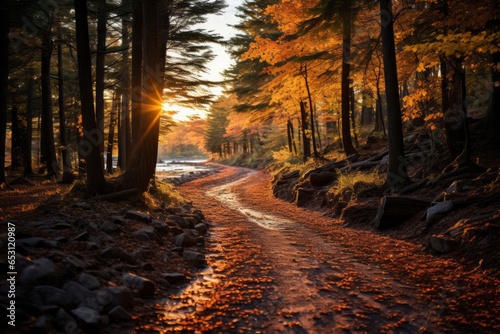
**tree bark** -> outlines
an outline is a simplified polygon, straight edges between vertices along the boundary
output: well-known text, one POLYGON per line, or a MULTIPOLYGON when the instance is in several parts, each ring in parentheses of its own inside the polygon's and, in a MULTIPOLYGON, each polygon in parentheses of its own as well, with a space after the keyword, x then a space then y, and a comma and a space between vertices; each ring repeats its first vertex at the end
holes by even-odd
POLYGON ((32 160, 32 145, 33 109, 33 102, 34 78, 34 73, 32 67, 28 71, 29 78, 28 87, 27 101, 26 112, 26 131, 24 149, 24 176, 33 175, 32 160))
POLYGON ((123 49, 122 60, 121 96, 121 109, 119 121, 119 128, 118 165, 123 172, 126 168, 127 162, 130 156, 132 146, 130 132, 130 83, 129 60, 130 53, 129 50, 130 43, 129 42, 129 25, 128 18, 124 17, 122 20, 122 45, 123 49))
POLYGON ((341 86, 341 103, 342 141, 345 154, 348 156, 358 153, 354 147, 352 142, 350 122, 350 69, 351 53, 350 49, 351 45, 351 17, 350 6, 348 6, 349 10, 343 14, 342 21, 343 30, 342 53, 342 63, 341 86))
POLYGON ((311 132, 312 142, 314 157, 318 159, 319 155, 317 149, 315 129, 315 121, 314 112, 311 94, 308 81, 308 77, 307 64, 305 66, 304 74, 305 84, 308 96, 309 105, 310 111, 310 118, 311 132))
POLYGON ((106 155, 106 169, 107 173, 112 174, 113 174, 113 151, 114 139, 115 117, 115 113, 114 109, 116 105, 117 108, 119 104, 116 100, 114 104, 113 102, 113 108, 110 114, 108 136, 106 155))
POLYGON ((64 73, 62 51, 62 45, 60 42, 58 45, 58 86, 59 96, 58 100, 59 104, 60 137, 61 155, 63 162, 63 174, 62 179, 66 182, 70 182, 73 180, 72 173, 71 159, 70 155, 68 151, 68 145, 66 123, 66 115, 64 85, 64 73))
POLYGON ((124 174, 123 179, 122 190, 125 189, 137 188, 140 193, 146 191, 155 173, 157 158, 159 131, 161 107, 161 94, 159 90, 160 80, 160 76, 157 70, 162 66, 158 63, 157 36, 157 0, 142 1, 143 11, 143 82, 144 88, 142 100, 141 115, 139 138, 138 142, 134 144, 134 149, 129 166, 124 174))
MULTIPOLYGON (((97 49, 96 58, 95 99, 96 97, 95 106, 96 120, 100 131, 104 134, 104 102, 105 80, 105 59, 107 26, 106 0, 100 0, 98 4, 97 33, 97 49)), ((99 149, 102 161, 102 165, 104 168, 104 136, 99 144, 99 149)))
POLYGON ((407 172, 407 164, 404 153, 402 123, 402 115, 400 105, 398 85, 397 68, 394 37, 392 6, 392 0, 380 0, 382 49, 384 68, 385 83, 388 112, 388 120, 389 162, 388 171, 385 184, 387 188, 394 190, 400 189, 411 182, 407 172))
POLYGON ((22 160, 21 157, 21 132, 19 118, 18 109, 16 106, 12 106, 11 113, 11 130, 12 134, 11 139, 11 169, 16 170, 20 168, 22 160))
POLYGON ((42 38, 41 61, 41 75, 42 95, 41 140, 43 159, 47 169, 47 176, 57 176, 59 173, 59 168, 56 157, 54 134, 53 114, 52 107, 51 76, 51 58, 53 45, 50 32, 45 32, 42 38))
POLYGON ((132 136, 132 149, 133 151, 139 140, 140 135, 140 131, 139 127, 141 116, 142 90, 142 38, 142 26, 143 22, 142 15, 142 0, 134 0, 133 18, 132 27, 132 72, 131 76, 132 92, 132 114, 131 118, 132 122, 131 132, 132 136))
POLYGON ((9 10, 4 6, 0 6, 0 17, 3 17, 0 21, 0 48, 3 52, 0 52, 0 186, 6 183, 5 175, 6 141, 7 117, 7 100, 9 76, 9 54, 7 51, 9 48, 9 10))
POLYGON ((300 102, 300 107, 302 128, 303 148, 303 161, 306 162, 308 158, 309 158, 311 154, 310 147, 310 143, 309 139, 307 135, 308 128, 307 115, 305 108, 305 102, 301 101, 300 102))
POLYGON ((75 0, 74 4, 75 8, 76 33, 78 64, 78 69, 80 90, 84 138, 82 138, 79 144, 79 153, 84 157, 86 162, 87 178, 86 190, 88 195, 93 196, 105 193, 109 191, 109 186, 104 177, 104 173, 99 149, 99 145, 104 135, 97 125, 94 110, 94 102, 92 86, 91 58, 89 40, 87 13, 87 6, 85 0, 75 0))

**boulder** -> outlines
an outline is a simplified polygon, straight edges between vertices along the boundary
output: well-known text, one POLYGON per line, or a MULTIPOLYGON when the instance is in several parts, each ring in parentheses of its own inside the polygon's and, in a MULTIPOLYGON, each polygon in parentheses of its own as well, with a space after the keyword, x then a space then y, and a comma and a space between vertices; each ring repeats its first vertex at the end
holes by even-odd
POLYGON ((100 230, 106 233, 111 234, 117 233, 121 231, 120 227, 116 224, 112 222, 108 221, 107 221, 103 223, 100 230))
POLYGON ((130 273, 125 273, 122 277, 122 281, 124 285, 133 290, 138 291, 140 295, 146 296, 150 296, 154 295, 155 290, 156 286, 155 286, 154 282, 146 278, 130 273))
POLYGON ((190 247, 196 245, 197 242, 195 238, 190 235, 186 233, 181 233, 175 237, 175 245, 181 247, 190 247))
POLYGON ((127 321, 131 320, 131 316, 124 308, 120 306, 117 306, 108 312, 108 316, 112 321, 117 322, 127 321))
POLYGON ((81 273, 78 279, 78 281, 81 285, 90 290, 94 290, 98 288, 100 285, 99 280, 95 277, 91 275, 85 273, 81 273))
POLYGON ((55 305, 64 308, 70 308, 76 306, 76 302, 72 295, 65 291, 58 288, 51 286, 42 285, 35 287, 33 291, 39 296, 41 300, 44 305, 55 305))
POLYGON ((118 286, 114 287, 110 287, 102 289, 97 292, 96 298, 98 302, 104 306, 108 305, 112 307, 120 306, 127 310, 131 310, 134 308, 135 304, 133 292, 126 286, 118 286))
POLYGON ((312 187, 322 187, 327 186, 331 184, 335 181, 337 180, 337 173, 335 172, 313 172, 309 175, 309 179, 312 187))
POLYGON ((71 312, 75 317, 77 319, 88 325, 97 326, 99 322, 100 318, 100 314, 96 311, 92 309, 85 307, 80 307, 71 311, 71 312))
POLYGON ((26 287, 47 284, 52 284, 56 283, 56 279, 57 275, 56 266, 52 261, 46 258, 41 258, 32 261, 32 264, 28 265, 21 273, 19 277, 19 281, 20 285, 26 287))
POLYGON ((186 276, 180 273, 164 273, 160 275, 169 282, 167 283, 174 284, 186 281, 187 280, 186 276))
POLYGON ((184 251, 183 254, 183 258, 187 260, 188 261, 195 263, 197 265, 205 265, 206 263, 205 255, 201 253, 192 251, 184 251))
POLYGON ((63 285, 63 289, 71 295, 75 300, 78 305, 84 304, 88 301, 91 301, 96 298, 94 292, 88 289, 79 283, 72 281, 68 282, 67 282, 63 285))
POLYGON ((425 217, 427 225, 428 224, 432 224, 438 221, 453 209, 453 201, 442 201, 444 202, 439 202, 428 208, 426 212, 426 217, 425 217))
POLYGON ((208 230, 207 224, 206 226, 204 223, 199 223, 194 226, 197 231, 202 235, 206 234, 208 230))
POLYGON ((150 215, 133 210, 130 210, 125 213, 125 218, 127 219, 131 219, 147 223, 151 222, 152 219, 150 215))
POLYGON ((117 259, 132 265, 136 265, 138 263, 137 262, 134 257, 129 254, 123 250, 118 248, 112 247, 103 250, 100 254, 101 257, 107 259, 117 259))
POLYGON ((161 245, 162 243, 163 245, 163 241, 161 237, 155 230, 153 227, 145 227, 136 231, 132 234, 137 240, 148 241, 154 241, 161 245))
POLYGON ((460 242, 444 235, 433 235, 431 238, 430 242, 431 246, 436 252, 444 254, 452 251, 457 248, 460 244, 460 242))
POLYGON ((29 238, 17 239, 15 243, 25 247, 28 246, 32 247, 49 248, 56 248, 58 244, 56 241, 45 238, 39 237, 27 237, 29 238))
POLYGON ((169 225, 164 222, 160 220, 152 220, 152 225, 155 231, 160 235, 164 236, 168 235, 169 231, 169 225))

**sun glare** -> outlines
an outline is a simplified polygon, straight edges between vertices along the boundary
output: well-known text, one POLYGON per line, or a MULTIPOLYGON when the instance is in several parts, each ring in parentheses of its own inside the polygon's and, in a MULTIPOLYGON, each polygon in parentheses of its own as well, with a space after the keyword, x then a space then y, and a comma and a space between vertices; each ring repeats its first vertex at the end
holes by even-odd
POLYGON ((205 117, 205 115, 204 111, 196 110, 176 105, 167 102, 163 102, 162 107, 163 112, 172 114, 173 119, 177 122, 188 121, 190 116, 196 116, 205 117))

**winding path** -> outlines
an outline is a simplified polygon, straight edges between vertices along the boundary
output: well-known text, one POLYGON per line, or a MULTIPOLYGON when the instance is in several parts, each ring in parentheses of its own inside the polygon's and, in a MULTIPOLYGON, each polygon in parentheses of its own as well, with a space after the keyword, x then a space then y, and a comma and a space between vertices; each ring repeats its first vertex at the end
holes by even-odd
POLYGON ((332 219, 323 217, 320 213, 302 209, 272 197, 269 176, 264 173, 236 167, 226 167, 218 174, 191 182, 181 187, 182 192, 203 210, 208 222, 213 225, 207 249, 208 268, 199 273, 198 278, 178 294, 173 295, 163 303, 164 312, 158 320, 161 324, 157 330, 161 332, 192 333, 412 333, 420 332, 439 333, 494 332, 498 326, 498 309, 490 314, 483 314, 492 305, 484 305, 484 296, 473 295, 483 303, 483 309, 468 310, 469 288, 482 284, 473 274, 463 272, 459 264, 427 255, 416 245, 368 232, 343 228, 332 219), (485 328, 485 319, 491 319, 485 328))

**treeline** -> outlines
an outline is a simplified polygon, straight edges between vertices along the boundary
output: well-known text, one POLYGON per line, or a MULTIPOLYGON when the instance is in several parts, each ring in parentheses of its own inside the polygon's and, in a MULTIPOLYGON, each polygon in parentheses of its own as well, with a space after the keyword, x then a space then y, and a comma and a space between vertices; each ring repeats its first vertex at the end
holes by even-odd
POLYGON ((3 0, 0 5, 0 149, 0 184, 5 183, 7 148, 10 148, 10 169, 28 175, 40 170, 63 181, 72 181, 75 171, 87 174, 87 192, 92 195, 131 189, 142 191, 148 186, 156 164, 160 130, 165 132, 172 123, 171 116, 162 112, 163 101, 188 107, 209 105, 214 98, 208 88, 219 83, 201 79, 199 73, 207 71, 207 63, 214 58, 210 44, 223 42, 221 36, 198 26, 206 20, 208 15, 219 14, 225 6, 224 0, 170 0, 98 0, 94 1, 70 0, 45 1, 3 0), (118 154, 118 167, 125 173, 111 183, 105 178, 105 172, 113 173, 112 156, 118 154), (106 153, 107 167, 103 158, 106 153))
POLYGON ((231 152, 242 153, 241 145, 248 141, 248 135, 252 133, 252 144, 277 150, 285 146, 292 155, 300 155, 303 160, 318 158, 331 147, 333 138, 338 138, 347 157, 356 154, 360 143, 359 132, 360 124, 373 126, 367 138, 388 138, 389 162, 386 186, 395 190, 410 183, 403 143, 403 134, 414 128, 424 129, 431 142, 431 154, 444 154, 438 158, 457 167, 471 166, 471 125, 489 146, 497 149, 500 142, 500 11, 497 1, 489 0, 472 2, 463 0, 380 1, 308 0, 291 1, 247 0, 238 10, 242 22, 236 26, 240 33, 231 42, 231 51, 237 62, 227 74, 232 80, 232 89, 212 107, 208 120, 207 149, 221 157, 231 152))

